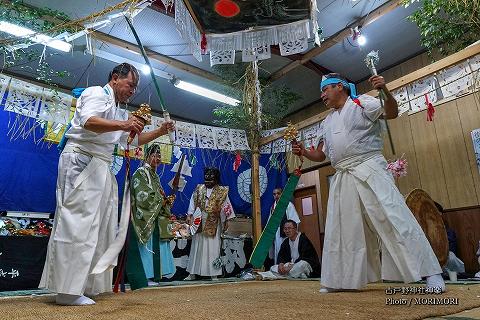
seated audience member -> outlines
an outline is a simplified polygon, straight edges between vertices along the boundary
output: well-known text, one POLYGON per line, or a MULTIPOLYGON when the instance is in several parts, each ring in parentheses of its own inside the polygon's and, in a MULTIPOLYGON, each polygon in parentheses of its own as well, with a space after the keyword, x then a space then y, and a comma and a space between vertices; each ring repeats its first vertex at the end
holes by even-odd
POLYGON ((282 244, 277 258, 278 264, 271 267, 270 271, 275 275, 292 278, 299 278, 318 277, 320 273, 320 265, 317 253, 314 247, 305 234, 298 232, 296 222, 292 220, 287 220, 283 229, 287 237, 282 244))

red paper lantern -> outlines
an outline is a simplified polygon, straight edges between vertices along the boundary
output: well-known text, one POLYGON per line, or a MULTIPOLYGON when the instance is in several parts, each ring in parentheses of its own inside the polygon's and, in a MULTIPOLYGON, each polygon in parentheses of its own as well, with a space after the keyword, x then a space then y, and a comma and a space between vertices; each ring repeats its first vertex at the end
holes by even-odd
POLYGON ((223 17, 230 18, 235 16, 240 12, 240 8, 239 7, 234 1, 228 0, 220 0, 215 3, 214 7, 215 11, 216 12, 223 17))

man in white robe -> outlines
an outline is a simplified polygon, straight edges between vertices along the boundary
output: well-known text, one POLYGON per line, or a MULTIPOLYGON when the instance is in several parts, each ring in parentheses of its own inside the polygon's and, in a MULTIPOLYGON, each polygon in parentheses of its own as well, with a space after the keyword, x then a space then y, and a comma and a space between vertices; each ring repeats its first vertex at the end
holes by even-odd
MULTIPOLYGON (((289 202, 285 213, 277 230, 275 234, 275 238, 272 246, 269 251, 269 258, 274 260, 274 264, 278 264, 278 255, 281 246, 283 242, 286 237, 285 233, 283 231, 283 226, 287 220, 291 220, 295 221, 298 225, 300 223, 300 219, 296 210, 293 204, 289 202)), ((268 221, 273 213, 282 193, 282 188, 275 188, 273 191, 274 203, 271 208, 270 213, 268 221)))
POLYGON ((398 106, 394 98, 385 86, 385 80, 380 75, 369 78, 374 88, 383 90, 387 98, 383 110, 378 99, 365 95, 357 97, 355 93, 355 87, 337 74, 330 74, 321 84, 322 98, 326 105, 334 109, 321 124, 321 137, 316 150, 306 150, 300 142, 293 146, 293 152, 314 161, 323 161, 328 157, 336 171, 329 190, 321 275, 322 293, 345 289, 360 289, 370 282, 375 282, 381 279, 392 280, 401 280, 407 283, 418 281, 427 276, 427 288, 445 291, 445 285, 441 276, 441 269, 437 259, 421 228, 406 204, 395 184, 392 176, 386 169, 387 163, 382 154, 383 142, 381 135, 381 118, 392 119, 398 117, 398 106))
POLYGON ((228 187, 219 185, 220 173, 218 169, 214 168, 206 168, 204 172, 204 184, 199 184, 195 190, 191 197, 187 215, 187 223, 200 225, 196 232, 192 237, 191 248, 188 260, 187 271, 191 274, 184 280, 194 280, 196 275, 205 276, 210 276, 214 280, 223 273, 221 265, 216 265, 215 261, 220 258, 221 250, 221 236, 228 228, 228 221, 235 217, 234 211, 228 196, 228 187), (193 219, 194 214, 196 210, 201 210, 201 218, 193 219))
POLYGON ((56 302, 63 305, 88 305, 96 303, 85 295, 91 296, 112 290, 112 269, 96 275, 90 273, 100 258, 114 241, 118 222, 118 189, 116 180, 110 169, 115 144, 127 145, 127 138, 131 132, 136 134, 133 144, 139 145, 149 142, 173 129, 173 122, 164 122, 161 127, 147 133, 141 133, 145 124, 141 119, 129 115, 118 107, 118 103, 125 103, 135 93, 139 77, 137 70, 126 62, 115 67, 109 76, 109 83, 103 87, 90 87, 84 90, 77 102, 76 110, 69 129, 66 134, 68 141, 59 159, 56 193, 56 209, 53 229, 50 237, 45 264, 39 287, 48 289, 57 293, 56 302))

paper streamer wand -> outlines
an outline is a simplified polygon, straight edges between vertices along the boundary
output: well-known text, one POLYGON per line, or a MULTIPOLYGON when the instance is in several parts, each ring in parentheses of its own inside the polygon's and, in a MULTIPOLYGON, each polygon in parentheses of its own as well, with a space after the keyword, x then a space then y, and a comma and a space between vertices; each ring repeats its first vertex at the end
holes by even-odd
MULTIPOLYGON (((370 69, 373 76, 377 76, 378 74, 377 70, 376 69, 376 65, 379 61, 379 58, 378 51, 370 51, 372 52, 368 53, 364 61, 369 69, 370 69)), ((388 123, 386 119, 385 118, 385 123, 387 131, 387 133, 392 152, 395 156, 396 153, 394 147, 393 141, 388 123)), ((382 89, 379 89, 379 98, 382 109, 384 108, 384 102, 388 99, 385 93, 382 89)))

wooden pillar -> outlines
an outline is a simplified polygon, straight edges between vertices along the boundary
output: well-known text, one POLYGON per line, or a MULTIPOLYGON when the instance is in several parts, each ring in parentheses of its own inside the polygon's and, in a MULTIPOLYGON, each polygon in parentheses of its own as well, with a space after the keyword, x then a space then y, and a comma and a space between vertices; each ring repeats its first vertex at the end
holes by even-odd
POLYGON ((258 139, 252 149, 252 166, 251 175, 252 197, 252 207, 253 229, 253 242, 255 246, 258 241, 261 234, 261 209, 260 194, 259 171, 259 146, 258 139))

